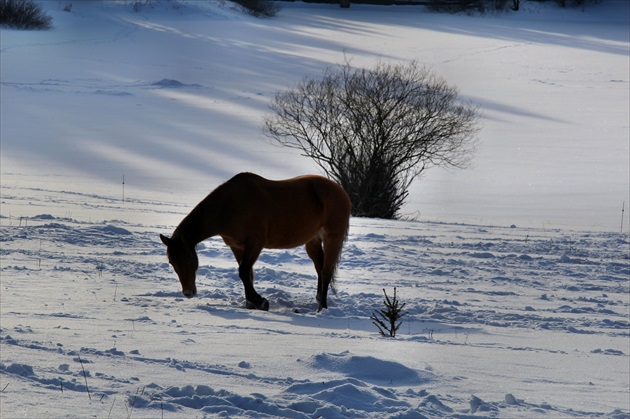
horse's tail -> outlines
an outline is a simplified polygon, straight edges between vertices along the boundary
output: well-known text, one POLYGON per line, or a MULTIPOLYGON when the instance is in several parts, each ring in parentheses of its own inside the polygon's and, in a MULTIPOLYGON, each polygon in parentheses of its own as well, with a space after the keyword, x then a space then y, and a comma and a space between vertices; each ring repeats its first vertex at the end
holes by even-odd
POLYGON ((348 238, 352 205, 350 198, 342 187, 337 183, 326 178, 323 182, 321 180, 315 183, 317 190, 316 194, 324 211, 326 220, 324 228, 324 235, 330 234, 328 245, 332 247, 326 250, 327 240, 324 240, 324 247, 325 259, 330 257, 331 261, 324 263, 331 272, 328 286, 332 288, 333 292, 336 294, 335 282, 343 248, 348 238))
POLYGON ((336 261, 334 265, 332 274, 330 282, 330 287, 334 294, 337 295, 336 283, 337 273, 341 258, 342 252, 349 235, 349 218, 346 225, 344 234, 343 239, 339 246, 338 251, 336 255, 336 261))

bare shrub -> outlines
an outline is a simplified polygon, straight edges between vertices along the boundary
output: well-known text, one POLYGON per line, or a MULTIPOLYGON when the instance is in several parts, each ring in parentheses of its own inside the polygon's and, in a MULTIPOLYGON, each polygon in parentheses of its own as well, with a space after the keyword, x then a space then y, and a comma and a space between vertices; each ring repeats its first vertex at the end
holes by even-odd
MULTIPOLYGON (((509 0, 429 0, 428 7, 432 11, 445 13, 476 12, 484 13, 496 11, 497 12, 507 10, 508 6, 509 0)), ((517 0, 512 0, 512 10, 518 10, 519 5, 517 0)))
POLYGON ((246 13, 256 17, 272 17, 276 16, 280 9, 280 7, 278 4, 268 0, 231 0, 241 6, 246 13))
POLYGON ((39 4, 32 0, 0 0, 0 25, 21 29, 31 30, 35 29, 39 30, 48 29, 51 27, 52 18, 46 14, 39 4))
POLYGON ((277 93, 270 106, 274 115, 265 118, 263 132, 278 144, 298 149, 316 162, 325 173, 344 188, 352 200, 354 216, 396 219, 408 195, 408 189, 413 180, 429 167, 442 166, 462 168, 467 166, 475 148, 478 116, 476 106, 457 101, 457 90, 426 68, 418 66, 415 62, 405 65, 379 63, 372 69, 353 68, 347 61, 340 66, 327 69, 321 79, 305 78, 295 87, 284 92, 277 93))

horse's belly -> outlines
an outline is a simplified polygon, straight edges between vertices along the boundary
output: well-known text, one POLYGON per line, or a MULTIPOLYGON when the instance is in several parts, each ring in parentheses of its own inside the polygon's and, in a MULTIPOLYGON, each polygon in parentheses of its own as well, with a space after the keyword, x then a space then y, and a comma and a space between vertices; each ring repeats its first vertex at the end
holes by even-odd
POLYGON ((319 235, 320 231, 320 227, 313 227, 301 226, 290 230, 276 231, 270 231, 267 238, 265 246, 266 248, 275 249, 286 249, 298 247, 303 245, 319 235))

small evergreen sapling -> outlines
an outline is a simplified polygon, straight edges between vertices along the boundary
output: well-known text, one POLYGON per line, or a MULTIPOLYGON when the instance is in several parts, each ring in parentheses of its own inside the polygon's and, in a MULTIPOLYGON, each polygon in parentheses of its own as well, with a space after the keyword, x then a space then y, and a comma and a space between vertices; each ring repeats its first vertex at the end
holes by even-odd
POLYGON ((382 336, 395 337, 397 331, 402 323, 397 321, 408 313, 402 311, 406 303, 399 305, 399 301, 396 294, 396 288, 394 288, 394 294, 392 299, 389 298, 384 288, 383 291, 385 298, 384 305, 385 303, 386 310, 381 309, 376 312, 374 312, 370 318, 373 320, 373 324, 377 327, 382 336))

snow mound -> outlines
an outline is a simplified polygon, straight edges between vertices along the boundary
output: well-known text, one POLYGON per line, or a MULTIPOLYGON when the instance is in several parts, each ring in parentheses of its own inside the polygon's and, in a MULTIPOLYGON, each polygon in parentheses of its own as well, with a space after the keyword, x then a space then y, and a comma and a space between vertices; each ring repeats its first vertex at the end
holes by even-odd
POLYGON ((361 356, 351 355, 348 350, 338 354, 330 353, 324 353, 313 356, 310 364, 312 368, 341 373, 349 377, 376 384, 393 386, 412 385, 418 385, 431 381, 430 374, 426 373, 421 374, 417 371, 406 366, 400 363, 380 359, 370 356, 361 356))
POLYGON ((101 232, 113 235, 132 235, 133 233, 128 230, 121 227, 119 227, 111 225, 106 225, 96 230, 100 230, 101 232))
POLYGON ((171 79, 162 79, 153 83, 152 82, 152 86, 164 88, 177 88, 185 86, 185 84, 177 80, 171 79))
POLYGON ((163 89, 175 89, 189 87, 201 87, 197 84, 187 84, 175 79, 165 79, 167 78, 151 83, 151 86, 163 89))
MULTIPOLYGON (((358 380, 350 379, 343 380, 335 380, 323 383, 317 383, 297 384, 290 387, 285 391, 288 393, 294 393, 300 395, 308 395, 313 399, 326 404, 323 407, 321 403, 313 402, 312 406, 319 406, 318 410, 321 410, 327 404, 330 410, 333 406, 337 407, 336 412, 331 415, 335 417, 340 416, 343 412, 347 413, 347 408, 352 407, 354 411, 367 412, 391 412, 403 408, 410 408, 409 403, 398 398, 395 394, 388 390, 376 387, 371 387, 358 380)), ((326 417, 325 413, 322 411, 321 416, 326 417)), ((306 413, 314 413, 318 411, 312 412, 307 410, 306 413)), ((316 414, 315 417, 319 417, 321 414, 316 414)))

